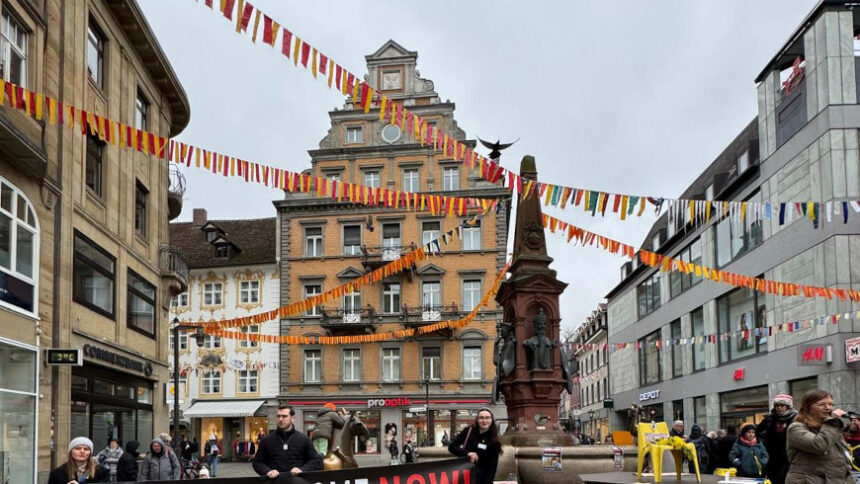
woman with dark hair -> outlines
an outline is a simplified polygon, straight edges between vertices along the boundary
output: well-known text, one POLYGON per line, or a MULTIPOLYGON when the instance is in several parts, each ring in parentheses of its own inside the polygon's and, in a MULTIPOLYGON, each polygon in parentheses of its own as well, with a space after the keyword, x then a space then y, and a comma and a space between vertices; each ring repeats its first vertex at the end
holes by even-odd
POLYGON ((92 441, 86 437, 77 437, 68 444, 68 461, 60 466, 52 470, 49 476, 48 484, 93 483, 102 483, 110 481, 110 469, 97 463, 92 455, 93 447, 92 441))
POLYGON ((488 408, 481 408, 478 412, 475 423, 469 426, 459 433, 449 445, 448 449, 451 454, 462 457, 467 457, 477 466, 477 477, 474 481, 478 484, 492 484, 496 472, 499 456, 502 452, 502 445, 497 426, 492 413, 488 408))
POLYGON ((789 462, 789 468, 785 484, 853 484, 848 447, 842 435, 842 430, 845 424, 841 419, 846 413, 842 410, 834 408, 832 396, 824 390, 817 389, 806 392, 802 397, 800 407, 793 423, 788 427, 787 444, 787 454, 789 462))

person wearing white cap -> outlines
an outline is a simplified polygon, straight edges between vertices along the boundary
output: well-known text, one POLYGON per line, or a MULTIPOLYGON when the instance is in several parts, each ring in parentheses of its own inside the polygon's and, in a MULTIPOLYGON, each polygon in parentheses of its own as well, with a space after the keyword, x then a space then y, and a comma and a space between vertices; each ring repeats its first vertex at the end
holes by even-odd
POLYGON ((55 469, 49 475, 48 484, 72 484, 101 483, 110 481, 110 469, 97 463, 92 456, 93 444, 89 438, 81 436, 71 440, 68 446, 68 461, 55 469))
POLYGON ((207 467, 203 466, 199 471, 198 476, 199 479, 210 479, 211 477, 209 471, 207 467))
POLYGON ((771 410, 756 427, 756 433, 763 443, 769 455, 769 460, 765 470, 766 476, 773 484, 784 484, 789 467, 789 462, 786 449, 788 427, 795 419, 797 412, 793 407, 793 396, 786 394, 778 394, 773 397, 771 410))

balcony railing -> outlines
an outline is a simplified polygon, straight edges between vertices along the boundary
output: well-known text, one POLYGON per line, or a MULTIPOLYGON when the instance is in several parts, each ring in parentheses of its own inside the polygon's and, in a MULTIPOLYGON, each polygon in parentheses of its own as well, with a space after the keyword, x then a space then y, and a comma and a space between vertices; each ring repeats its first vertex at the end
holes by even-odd
POLYGON ((456 319, 459 312, 457 305, 454 302, 447 305, 425 305, 412 307, 404 305, 402 308, 401 318, 407 324, 419 324, 432 323, 450 319, 456 319))
POLYGON ((172 220, 179 216, 182 210, 183 200, 186 187, 186 182, 184 176, 179 170, 177 165, 170 163, 169 165, 168 178, 169 182, 167 199, 168 203, 168 220, 172 220))
MULTIPOLYGON (((398 245, 375 247, 361 245, 362 260, 365 270, 370 271, 374 270, 391 262, 399 259, 404 255, 416 249, 416 245, 413 243, 409 245, 398 245)), ((415 264, 413 263, 405 272, 410 281, 412 280, 415 264)))
POLYGON ((160 247, 159 260, 159 266, 162 277, 174 279, 170 282, 169 289, 171 296, 177 295, 187 290, 187 282, 189 278, 189 270, 186 262, 183 256, 175 247, 168 245, 163 245, 160 247))
POLYGON ((367 307, 359 309, 327 308, 322 309, 320 325, 331 333, 345 334, 346 333, 369 333, 375 330, 374 320, 376 315, 375 310, 369 305, 367 307))

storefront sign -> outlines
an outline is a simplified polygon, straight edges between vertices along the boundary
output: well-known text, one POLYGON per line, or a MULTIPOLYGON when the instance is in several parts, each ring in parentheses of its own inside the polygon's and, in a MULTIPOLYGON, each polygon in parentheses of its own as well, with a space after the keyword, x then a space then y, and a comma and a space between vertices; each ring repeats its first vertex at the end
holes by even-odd
POLYGON ((846 359, 846 363, 860 362, 860 337, 859 337, 846 340, 845 345, 846 349, 845 354, 846 359))
POLYGON ((733 375, 733 380, 737 381, 744 380, 745 376, 745 369, 743 368, 739 368, 734 370, 733 375))
POLYGON ((398 397, 400 398, 386 399, 368 399, 367 404, 368 408, 381 407, 390 407, 407 406, 411 405, 410 399, 407 397, 398 397))
POLYGON ((798 345, 797 349, 798 359, 798 364, 801 366, 825 366, 832 362, 832 345, 798 345))
MULTIPOLYGON (((172 405, 175 403, 174 382, 164 383, 165 404, 172 405)), ((179 403, 180 405, 184 404, 184 390, 181 382, 180 381, 179 392, 179 403)))
POLYGON ((114 352, 87 344, 83 345, 83 354, 90 358, 106 362, 122 368, 133 370, 143 373, 146 376, 150 376, 153 372, 153 367, 151 363, 129 358, 114 352))
POLYGON ((651 399, 655 399, 659 398, 660 392, 659 388, 658 390, 654 390, 647 392, 641 393, 639 396, 639 401, 646 401, 651 399))
POLYGON ((614 408, 614 399, 610 398, 607 398, 603 400, 603 408, 614 408))
POLYGON ((50 366, 58 365, 82 366, 83 362, 81 349, 65 349, 54 348, 46 350, 46 363, 50 366))

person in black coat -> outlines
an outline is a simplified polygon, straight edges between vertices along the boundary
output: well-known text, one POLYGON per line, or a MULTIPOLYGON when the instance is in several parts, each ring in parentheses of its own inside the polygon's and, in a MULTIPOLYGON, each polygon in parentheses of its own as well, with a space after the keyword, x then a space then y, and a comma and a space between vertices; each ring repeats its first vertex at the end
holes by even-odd
POLYGON ((68 461, 51 471, 49 475, 48 484, 67 484, 73 482, 99 483, 110 482, 110 469, 97 463, 92 455, 93 447, 92 441, 86 437, 76 437, 68 444, 68 461))
POLYGON ((497 468, 499 456, 502 452, 502 445, 497 426, 491 411, 486 408, 480 408, 475 423, 469 426, 459 433, 449 445, 448 449, 451 454, 462 457, 468 457, 477 468, 477 476, 474 482, 478 484, 492 484, 497 468))
POLYGON ((116 474, 118 482, 123 482, 128 481, 133 482, 137 480, 139 470, 138 459, 139 455, 138 451, 140 444, 138 441, 132 440, 126 443, 125 451, 118 461, 116 474))
POLYGON ((283 472, 288 472, 295 476, 304 472, 322 470, 322 462, 320 456, 314 448, 310 440, 304 433, 296 431, 293 424, 294 414, 292 407, 283 404, 278 407, 277 416, 278 422, 276 430, 272 432, 261 441, 252 465, 257 474, 273 479, 283 472))
POLYGON ((725 436, 721 437, 717 440, 717 449, 718 461, 715 468, 730 468, 731 464, 729 460, 729 455, 733 446, 738 439, 737 428, 735 425, 727 425, 726 429, 727 433, 725 436))
POLYGON ((788 472, 789 464, 786 448, 787 444, 787 429, 798 413, 793 407, 793 397, 786 394, 778 394, 773 399, 771 412, 756 426, 756 434, 763 443, 769 457, 765 470, 766 476, 773 484, 784 484, 788 472))

